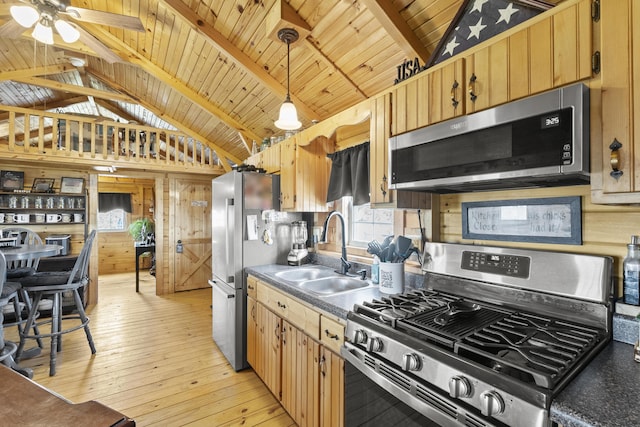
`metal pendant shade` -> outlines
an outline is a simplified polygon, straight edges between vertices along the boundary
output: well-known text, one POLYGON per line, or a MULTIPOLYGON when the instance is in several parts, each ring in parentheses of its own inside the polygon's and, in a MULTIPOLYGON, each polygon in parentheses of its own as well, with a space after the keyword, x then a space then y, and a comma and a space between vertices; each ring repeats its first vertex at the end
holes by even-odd
POLYGON ((274 123, 277 128, 284 130, 296 130, 300 128, 302 124, 299 120, 295 106, 290 98, 289 82, 290 78, 290 44, 298 39, 298 33, 295 29, 285 28, 278 31, 278 38, 287 44, 287 96, 280 109, 279 118, 274 123))

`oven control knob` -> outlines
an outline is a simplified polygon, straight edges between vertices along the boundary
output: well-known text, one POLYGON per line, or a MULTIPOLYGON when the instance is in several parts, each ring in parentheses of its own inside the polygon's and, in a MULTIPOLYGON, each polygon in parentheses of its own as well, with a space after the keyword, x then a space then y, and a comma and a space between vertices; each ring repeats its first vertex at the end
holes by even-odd
POLYGON ((484 416, 495 416, 503 413, 505 409, 505 405, 504 401, 501 396, 497 393, 493 391, 487 391, 481 394, 481 411, 484 416))
POLYGON ((407 353, 402 356, 403 366, 404 371, 419 371, 421 368, 421 360, 418 354, 412 353, 407 353))
POLYGON ((448 385, 449 385, 449 393, 451 397, 456 398, 463 398, 471 396, 472 389, 471 384, 468 379, 462 376, 454 376, 450 378, 448 385))
POLYGON ((378 337, 375 337, 368 340, 368 350, 371 352, 381 352, 383 349, 383 343, 382 339, 378 337))
POLYGON ((354 344, 366 344, 368 337, 365 331, 361 329, 359 329, 355 331, 354 338, 354 344))

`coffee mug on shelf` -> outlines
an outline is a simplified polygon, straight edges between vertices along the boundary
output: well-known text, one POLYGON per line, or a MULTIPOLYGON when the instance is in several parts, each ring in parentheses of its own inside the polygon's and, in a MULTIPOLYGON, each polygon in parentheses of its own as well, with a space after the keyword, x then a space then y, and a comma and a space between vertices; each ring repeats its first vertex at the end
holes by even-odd
POLYGON ((5 221, 8 223, 13 223, 14 221, 14 219, 15 213, 5 213, 5 221))
POLYGON ((83 220, 83 214, 77 213, 76 212, 73 216, 74 222, 82 222, 83 220))
POLYGON ((46 215, 43 213, 37 213, 35 214, 34 215, 36 224, 37 223, 44 223, 46 218, 46 215))
POLYGON ((4 223, 5 221, 5 215, 4 213, 0 213, 0 223, 4 223))
POLYGON ((71 215, 67 213, 65 213, 61 215, 62 219, 62 222, 69 223, 67 222, 71 222, 71 215))
POLYGON ((29 223, 30 219, 30 215, 28 214, 15 214, 13 218, 13 221, 16 223, 29 223))
POLYGON ((47 214, 46 217, 46 222, 50 223, 54 223, 59 222, 62 220, 62 215, 58 214, 47 214))

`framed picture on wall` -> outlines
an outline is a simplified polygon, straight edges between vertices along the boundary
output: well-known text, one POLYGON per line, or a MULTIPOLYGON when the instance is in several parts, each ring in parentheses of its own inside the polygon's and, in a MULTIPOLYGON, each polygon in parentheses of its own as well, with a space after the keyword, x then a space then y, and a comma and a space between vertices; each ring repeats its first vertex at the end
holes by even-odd
POLYGON ((62 177, 61 182, 61 186, 60 191, 61 193, 76 194, 82 194, 84 189, 84 178, 62 177))
POLYGON ((53 192, 53 188, 55 179, 51 178, 35 178, 32 187, 31 192, 36 193, 49 193, 53 192))
POLYGON ((0 171, 0 189, 3 191, 10 191, 23 190, 24 180, 24 172, 18 171, 0 171))

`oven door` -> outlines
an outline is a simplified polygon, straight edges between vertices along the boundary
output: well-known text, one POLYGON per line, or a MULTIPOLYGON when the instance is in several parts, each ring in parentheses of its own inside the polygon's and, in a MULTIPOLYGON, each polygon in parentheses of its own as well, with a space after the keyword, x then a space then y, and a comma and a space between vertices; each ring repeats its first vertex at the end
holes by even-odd
POLYGON ((375 426, 386 425, 462 427, 466 426, 489 427, 503 426, 499 423, 495 424, 460 402, 456 402, 405 373, 398 368, 372 356, 346 342, 340 351, 345 360, 345 426, 375 426))

